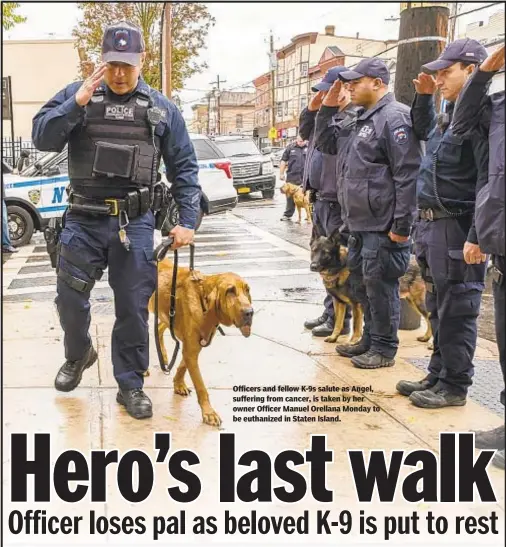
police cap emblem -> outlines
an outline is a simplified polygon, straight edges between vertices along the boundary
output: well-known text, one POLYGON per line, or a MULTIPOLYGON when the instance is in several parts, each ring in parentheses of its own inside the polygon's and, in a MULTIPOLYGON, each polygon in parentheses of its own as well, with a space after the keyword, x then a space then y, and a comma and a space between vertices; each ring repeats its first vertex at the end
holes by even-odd
POLYGON ((28 192, 28 197, 32 204, 37 205, 39 204, 41 196, 41 193, 39 189, 33 189, 28 192))
POLYGON ((115 32, 113 42, 114 48, 119 51, 124 51, 129 48, 130 39, 130 35, 128 30, 124 29, 120 29, 115 32))

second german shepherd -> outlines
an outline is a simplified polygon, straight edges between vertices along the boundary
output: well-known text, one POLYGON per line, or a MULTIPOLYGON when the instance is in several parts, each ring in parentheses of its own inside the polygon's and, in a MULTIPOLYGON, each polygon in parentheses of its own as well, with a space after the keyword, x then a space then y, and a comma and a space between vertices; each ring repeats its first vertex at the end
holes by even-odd
MULTIPOLYGON (((314 229, 311 244, 311 271, 319 272, 321 276, 325 287, 333 298, 335 314, 334 332, 324 340, 328 342, 336 342, 344 324, 346 304, 351 305, 353 316, 353 333, 350 343, 355 343, 361 338, 363 330, 363 310, 351 288, 349 278, 350 272, 347 266, 347 260, 348 252, 347 248, 341 245, 339 232, 334 232, 329 238, 321 235, 314 229)), ((416 260, 412 258, 405 274, 399 279, 400 287, 400 298, 406 300, 411 307, 425 319, 427 326, 425 334, 416 339, 422 342, 428 342, 432 335, 432 331, 428 313, 425 304, 426 287, 416 260)))

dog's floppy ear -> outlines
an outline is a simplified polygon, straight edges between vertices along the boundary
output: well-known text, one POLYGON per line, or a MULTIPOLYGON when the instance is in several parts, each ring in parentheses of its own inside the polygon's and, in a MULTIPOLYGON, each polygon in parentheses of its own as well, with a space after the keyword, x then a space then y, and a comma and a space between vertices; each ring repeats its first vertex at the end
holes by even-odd
POLYGON ((217 310, 219 306, 219 290, 217 284, 213 289, 205 298, 206 309, 209 310, 215 309, 217 310))

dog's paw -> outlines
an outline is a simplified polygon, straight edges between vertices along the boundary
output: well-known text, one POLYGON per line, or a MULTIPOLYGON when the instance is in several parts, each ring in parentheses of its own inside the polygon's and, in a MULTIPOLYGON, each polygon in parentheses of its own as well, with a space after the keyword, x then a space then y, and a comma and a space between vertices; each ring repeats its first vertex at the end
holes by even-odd
POLYGON ((143 375, 144 377, 148 377, 150 376, 150 372, 149 369, 145 371, 144 370, 143 375))
POLYGON ((358 343, 361 339, 362 338, 358 336, 356 337, 352 337, 349 342, 350 345, 353 345, 358 343))
POLYGON ((190 395, 191 393, 191 389, 183 382, 175 384, 174 385, 174 391, 175 393, 185 397, 190 395))
POLYGON ((428 345, 428 349, 432 351, 434 350, 434 346, 433 343, 431 343, 428 345))
POLYGON ((211 408, 207 411, 202 411, 203 421, 206 424, 214 427, 218 427, 221 425, 222 421, 219 415, 211 408))
POLYGON ((338 337, 334 335, 332 335, 325 338, 324 341, 328 343, 333 343, 337 342, 337 339, 338 337))
POLYGON ((418 337, 417 336, 417 341, 424 342, 428 342, 430 339, 430 337, 422 336, 418 337))

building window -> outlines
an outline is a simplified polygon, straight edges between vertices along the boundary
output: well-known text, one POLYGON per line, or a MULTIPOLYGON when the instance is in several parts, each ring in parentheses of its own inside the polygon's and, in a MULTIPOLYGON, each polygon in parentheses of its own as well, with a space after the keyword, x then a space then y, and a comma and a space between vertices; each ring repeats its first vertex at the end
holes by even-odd
POLYGON ((278 87, 282 87, 284 83, 284 80, 282 75, 280 76, 278 76, 278 87))
POLYGON ((243 127, 243 118, 242 114, 237 114, 236 117, 236 128, 238 129, 242 129, 243 127))
POLYGON ((307 107, 308 103, 307 98, 306 96, 301 96, 300 101, 300 109, 302 110, 307 107))
POLYGON ((283 115, 283 104, 282 102, 278 102, 277 105, 277 117, 281 118, 283 115))
POLYGON ((301 76, 303 77, 307 77, 308 75, 308 63, 306 62, 302 63, 301 64, 301 76))
POLYGON ((284 116, 288 116, 289 101, 285 101, 284 106, 284 116))

